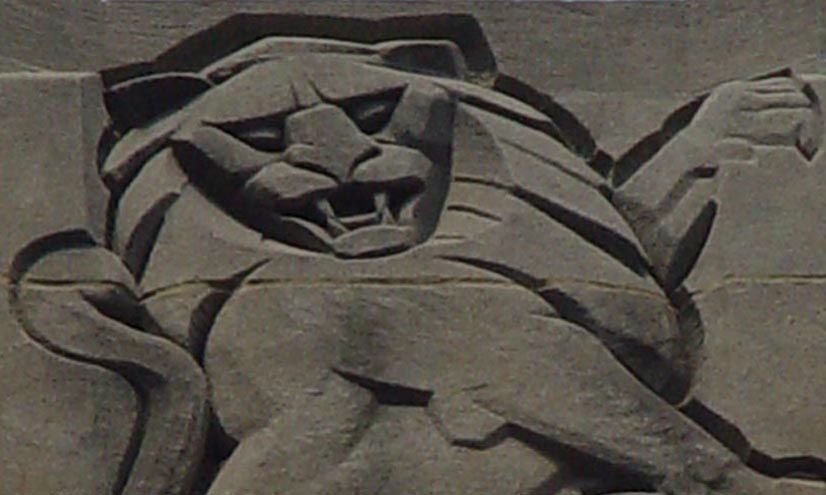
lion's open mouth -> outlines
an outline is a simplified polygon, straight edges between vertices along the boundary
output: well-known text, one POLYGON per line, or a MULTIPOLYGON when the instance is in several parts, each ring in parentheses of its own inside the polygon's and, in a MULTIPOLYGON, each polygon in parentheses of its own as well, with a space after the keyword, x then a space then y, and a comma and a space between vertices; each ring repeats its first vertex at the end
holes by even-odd
POLYGON ((359 184, 343 184, 324 194, 311 197, 279 212, 280 222, 291 234, 290 238, 295 244, 333 252, 343 257, 353 257, 394 253, 409 247, 414 243, 415 231, 414 225, 416 205, 424 192, 421 182, 409 181, 384 186, 359 184))
POLYGON ((316 204, 318 208, 324 215, 329 233, 334 236, 356 229, 373 225, 398 225, 403 208, 410 205, 418 196, 421 192, 421 188, 416 186, 376 189, 359 185, 345 185, 338 188, 331 194, 318 200, 316 204))

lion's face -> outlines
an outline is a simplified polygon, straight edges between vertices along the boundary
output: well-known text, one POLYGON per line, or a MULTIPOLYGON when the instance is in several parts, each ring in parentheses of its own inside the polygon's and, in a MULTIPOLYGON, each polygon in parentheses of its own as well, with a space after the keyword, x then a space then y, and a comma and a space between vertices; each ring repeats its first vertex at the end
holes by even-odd
POLYGON ((455 104, 448 92, 423 78, 410 78, 401 73, 373 67, 337 57, 316 56, 259 63, 210 91, 193 107, 188 121, 173 138, 176 157, 192 181, 235 217, 276 241, 317 252, 330 253, 342 258, 371 257, 400 252, 425 241, 434 232, 446 197, 450 173, 452 132, 455 104))

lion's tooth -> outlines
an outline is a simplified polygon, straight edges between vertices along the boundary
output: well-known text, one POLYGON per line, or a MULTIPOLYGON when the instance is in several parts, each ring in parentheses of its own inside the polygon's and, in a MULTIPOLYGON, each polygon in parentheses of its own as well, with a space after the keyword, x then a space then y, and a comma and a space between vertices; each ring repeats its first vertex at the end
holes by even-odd
POLYGON ((415 198, 407 201, 402 207, 399 211, 397 222, 401 225, 411 225, 415 224, 416 218, 416 207, 418 202, 415 198))
POLYGON ((386 192, 379 192, 374 194, 374 203, 376 211, 381 212, 387 205, 388 198, 386 192))
POLYGON ((335 213, 333 208, 329 201, 325 198, 318 199, 317 205, 318 209, 328 218, 335 218, 335 213))
POLYGON ((349 231, 350 230, 338 220, 332 207, 328 200, 322 197, 317 203, 317 207, 325 216, 327 228, 330 234, 334 236, 340 235, 349 231))
POLYGON ((344 234, 350 230, 336 219, 328 217, 327 220, 327 227, 329 232, 335 237, 344 234))
POLYGON ((374 194, 374 199, 375 209, 379 217, 380 224, 394 225, 396 224, 396 220, 390 211, 388 201, 388 196, 386 192, 382 192, 374 194))
POLYGON ((391 225, 396 225, 396 220, 393 216, 389 208, 385 206, 380 213, 381 216, 380 220, 382 224, 391 225))

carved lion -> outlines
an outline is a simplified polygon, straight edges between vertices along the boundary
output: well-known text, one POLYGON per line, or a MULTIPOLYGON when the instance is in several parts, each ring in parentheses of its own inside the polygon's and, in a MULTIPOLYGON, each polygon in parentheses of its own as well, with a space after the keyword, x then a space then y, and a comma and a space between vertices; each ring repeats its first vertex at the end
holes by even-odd
POLYGON ((733 449, 687 407, 703 341, 702 320, 682 284, 701 252, 717 210, 713 196, 702 192, 723 164, 742 159, 755 146, 785 147, 811 159, 819 146, 819 105, 805 83, 791 73, 725 85, 675 113, 661 132, 662 144, 628 168, 615 171, 581 124, 550 98, 499 72, 476 23, 467 16, 444 17, 428 28, 419 20, 350 21, 377 31, 354 41, 318 32, 260 35, 227 48, 218 59, 185 58, 186 42, 144 74, 112 71, 106 100, 113 124, 101 141, 100 174, 112 194, 108 246, 94 246, 80 236, 67 236, 66 249, 30 256, 18 279, 25 282, 68 264, 96 283, 85 290, 46 294, 19 284, 27 330, 45 345, 75 359, 97 363, 124 375, 142 396, 142 423, 120 488, 125 495, 184 494, 196 489, 207 494, 322 493, 548 493, 565 488, 593 492, 655 490, 674 495, 709 493, 746 495, 775 492, 771 480, 747 467, 748 452, 733 449), (201 466, 205 453, 223 463, 215 478, 201 466))

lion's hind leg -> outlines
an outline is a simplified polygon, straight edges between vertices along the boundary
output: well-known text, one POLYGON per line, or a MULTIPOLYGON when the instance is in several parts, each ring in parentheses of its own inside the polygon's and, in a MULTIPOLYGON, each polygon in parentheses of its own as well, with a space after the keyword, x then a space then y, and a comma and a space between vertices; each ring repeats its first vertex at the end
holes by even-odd
POLYGON ((472 392, 473 401, 505 419, 520 431, 527 432, 540 444, 546 439, 550 445, 561 445, 606 463, 623 471, 637 474, 654 488, 673 494, 689 494, 714 492, 750 495, 764 492, 769 482, 751 473, 732 452, 641 383, 615 359, 599 340, 584 328, 555 317, 533 316, 519 322, 528 325, 516 339, 508 331, 501 342, 490 342, 487 358, 487 386, 475 388, 472 392))

